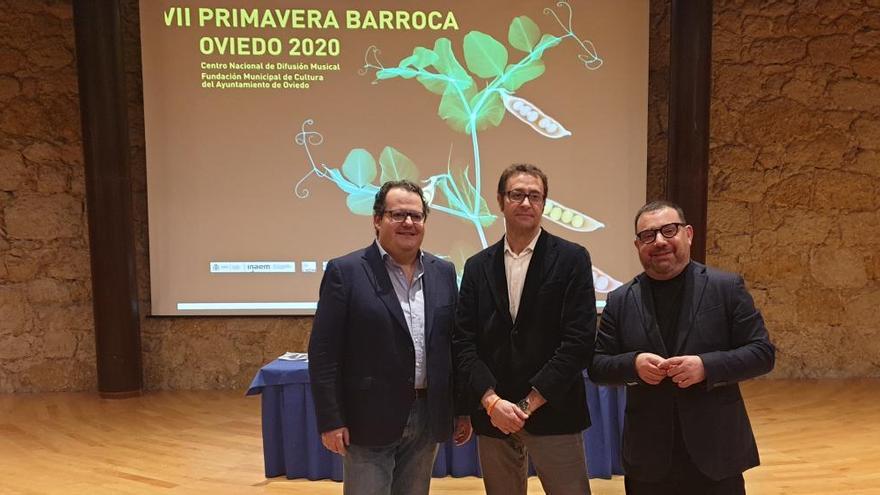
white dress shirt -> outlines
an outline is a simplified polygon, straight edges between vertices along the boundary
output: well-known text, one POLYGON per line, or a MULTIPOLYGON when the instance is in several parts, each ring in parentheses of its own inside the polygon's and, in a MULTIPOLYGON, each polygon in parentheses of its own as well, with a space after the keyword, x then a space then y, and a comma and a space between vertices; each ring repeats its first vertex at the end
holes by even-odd
POLYGON ((506 234, 504 240, 504 260, 509 302, 509 309, 511 317, 515 322, 518 311, 523 288, 530 261, 537 241, 541 232, 540 228, 538 232, 530 242, 519 254, 515 254, 508 243, 506 234))

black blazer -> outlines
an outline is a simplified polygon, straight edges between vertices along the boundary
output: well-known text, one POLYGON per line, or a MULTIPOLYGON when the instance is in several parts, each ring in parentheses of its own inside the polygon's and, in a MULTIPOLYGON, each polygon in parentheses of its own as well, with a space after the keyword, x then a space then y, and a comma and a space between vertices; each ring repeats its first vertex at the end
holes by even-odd
POLYGON ((596 310, 590 258, 586 248, 542 231, 536 244, 526 276, 516 321, 511 320, 504 262, 504 239, 467 260, 461 285, 453 345, 457 367, 469 389, 473 427, 478 434, 500 437, 505 435, 493 426, 478 401, 490 386, 504 399, 515 402, 525 397, 534 386, 549 402, 533 413, 524 426, 527 432, 539 435, 575 433, 586 429, 590 423, 581 371, 590 363, 595 338, 596 310))
MULTIPOLYGON (((390 444, 401 437, 414 397, 415 350, 403 313, 376 243, 329 262, 320 286, 320 296, 309 343, 309 369, 319 432, 324 432, 344 426, 349 428, 351 442, 359 445, 376 446, 390 444)), ((423 259, 424 274, 425 322, 429 422, 432 437, 440 443, 450 437, 453 426, 451 339, 456 297, 456 278, 453 265, 425 252, 423 259)))
POLYGON ((769 372, 774 366, 775 351, 762 318, 740 276, 712 269, 693 261, 687 269, 675 349, 666 349, 654 316, 649 289, 643 274, 609 294, 600 322, 593 365, 589 376, 597 383, 628 384, 622 453, 623 463, 627 475, 639 480, 654 481, 661 479, 670 469, 674 407, 678 412, 683 439, 694 463, 706 476, 718 480, 733 476, 759 464, 758 452, 745 407, 737 382, 769 372), (667 378, 654 387, 639 380, 634 364, 638 352, 651 352, 661 356, 698 355, 703 360, 706 381, 681 390, 667 378))

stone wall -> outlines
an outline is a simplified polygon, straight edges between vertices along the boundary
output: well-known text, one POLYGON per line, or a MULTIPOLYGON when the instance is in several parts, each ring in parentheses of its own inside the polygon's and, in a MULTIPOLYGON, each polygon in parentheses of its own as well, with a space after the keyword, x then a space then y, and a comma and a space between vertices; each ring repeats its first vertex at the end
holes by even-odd
POLYGON ((875 313, 880 305, 880 257, 874 233, 880 229, 880 65, 880 1, 773 1, 751 2, 732 0, 715 2, 707 258, 710 263, 743 273, 763 311, 779 351, 775 377, 808 377, 880 376, 880 334, 875 313))
POLYGON ((91 288, 77 86, 71 7, 64 3, 16 2, 0 0, 0 392, 94 389, 96 380, 94 336, 91 307, 91 288))
MULTIPOLYGON (((713 265, 743 273, 768 321, 780 352, 775 377, 880 376, 880 342, 873 319, 880 302, 880 256, 874 248, 873 233, 880 225, 877 196, 880 179, 880 42, 880 1, 729 1, 715 1, 708 258, 713 265)), ((92 390, 96 387, 84 186, 72 18, 70 1, 0 0, 0 392, 92 390)), ((310 322, 308 318, 150 318, 144 152, 137 0, 124 0, 123 11, 128 82, 132 173, 145 381, 147 389, 244 388, 258 367, 282 352, 305 350, 310 322)), ((661 197, 665 187, 669 1, 652 1, 648 141, 648 197, 661 197)))

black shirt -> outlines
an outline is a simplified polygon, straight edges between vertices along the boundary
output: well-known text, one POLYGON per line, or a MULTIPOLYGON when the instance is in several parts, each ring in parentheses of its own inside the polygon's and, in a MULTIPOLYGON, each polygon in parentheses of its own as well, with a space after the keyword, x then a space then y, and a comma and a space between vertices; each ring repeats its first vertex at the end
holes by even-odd
POLYGON ((690 267, 690 262, 681 273, 669 280, 657 280, 647 277, 650 286, 653 302, 655 316, 662 338, 667 350, 670 354, 674 352, 677 335, 677 326, 682 306, 682 300, 686 276, 690 267))

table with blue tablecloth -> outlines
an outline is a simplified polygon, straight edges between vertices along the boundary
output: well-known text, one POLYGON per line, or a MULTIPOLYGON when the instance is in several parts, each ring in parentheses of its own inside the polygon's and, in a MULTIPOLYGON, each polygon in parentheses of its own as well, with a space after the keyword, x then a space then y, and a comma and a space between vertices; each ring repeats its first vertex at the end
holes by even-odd
MULTIPOLYGON (((247 395, 262 394, 262 430, 266 478, 284 475, 289 479, 302 478, 312 480, 327 479, 342 480, 342 458, 324 448, 317 428, 313 400, 309 384, 308 365, 306 361, 292 361, 278 359, 266 365, 258 372, 247 391, 247 395)), ((588 470, 591 478, 610 478, 612 474, 624 474, 620 462, 620 446, 626 393, 622 387, 597 386, 588 380, 585 375, 587 398, 592 424, 584 433, 588 470)), ((457 448, 450 442, 441 445, 433 470, 433 477, 480 476, 476 441, 474 437, 466 444, 457 448)))

